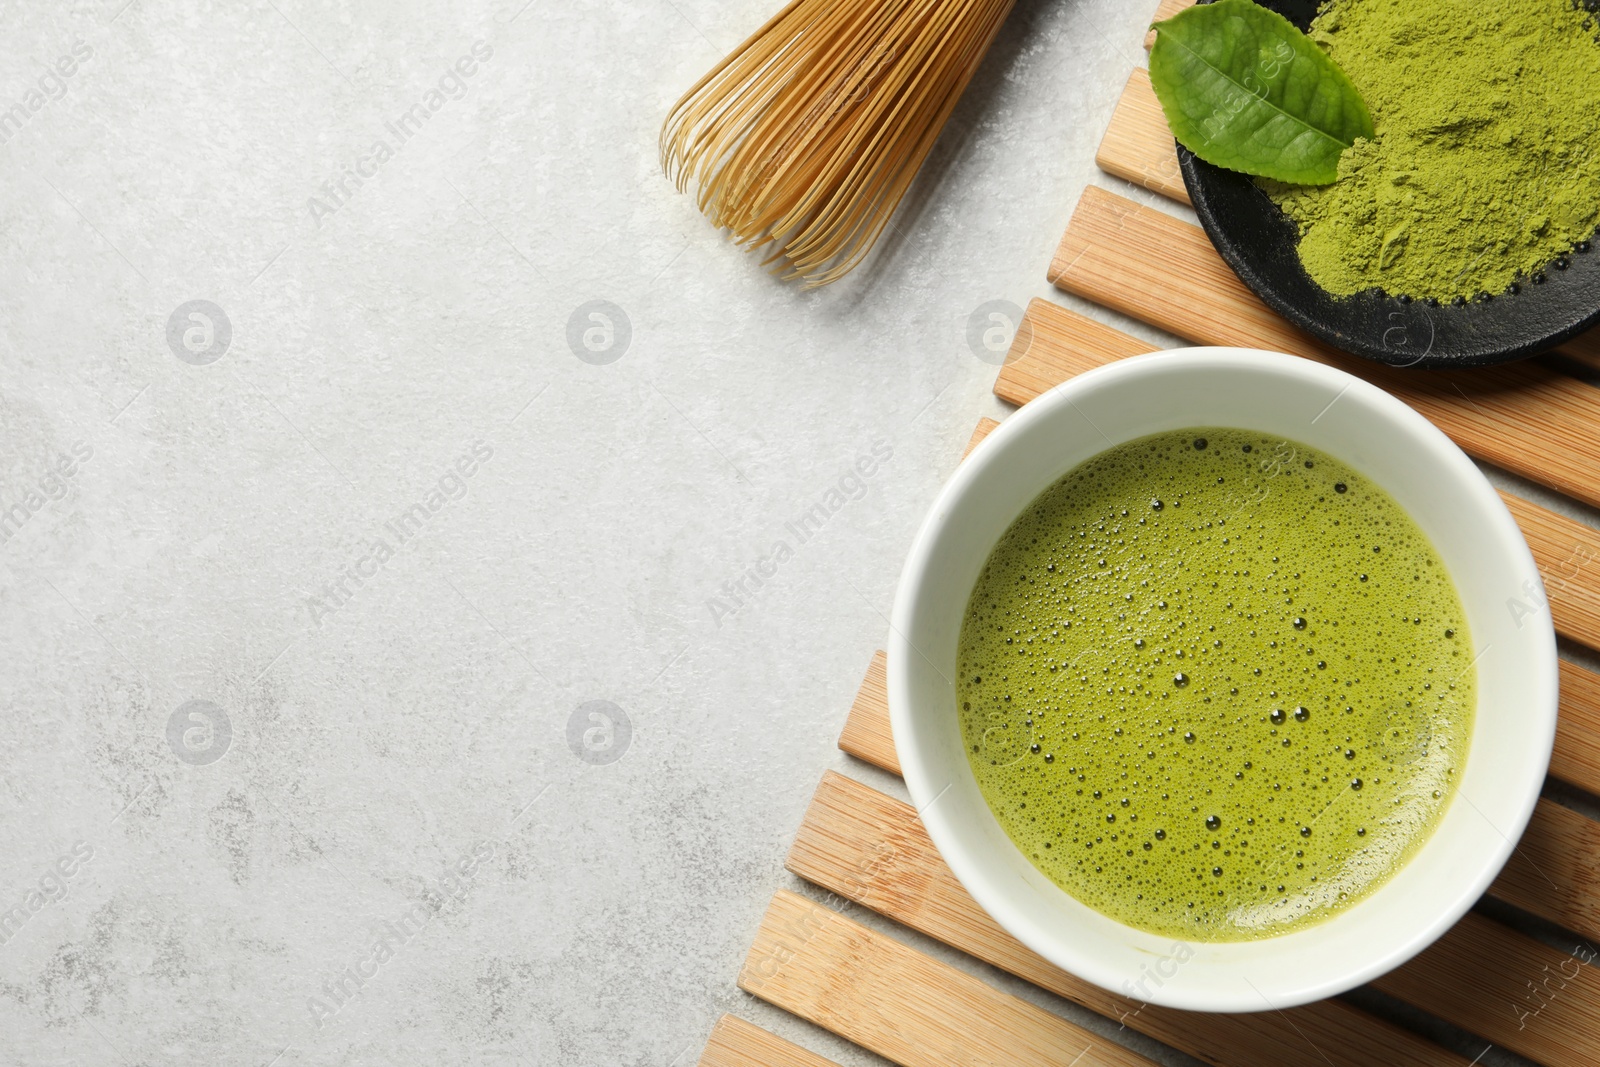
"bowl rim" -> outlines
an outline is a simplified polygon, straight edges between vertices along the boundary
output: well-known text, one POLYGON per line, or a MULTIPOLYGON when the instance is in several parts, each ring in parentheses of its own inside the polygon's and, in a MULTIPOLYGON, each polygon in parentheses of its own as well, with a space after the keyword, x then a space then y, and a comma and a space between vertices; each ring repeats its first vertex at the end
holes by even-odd
MULTIPOLYGON (((1131 356, 1080 374, 1036 397, 995 428, 961 464, 938 493, 913 542, 899 582, 891 616, 886 669, 891 725, 904 781, 928 835, 955 876, 983 910, 1023 944, 1062 969, 1125 996, 1125 980, 1135 977, 1078 950, 1069 940, 1033 923, 990 875, 936 802, 948 785, 925 768, 914 740, 935 718, 911 708, 912 660, 922 656, 906 635, 915 631, 922 574, 927 572, 938 531, 976 483, 1004 459, 1011 440, 1023 436, 1029 426, 1073 409, 1082 395, 1131 377, 1158 381, 1169 370, 1216 367, 1289 376, 1345 394, 1353 392, 1386 418, 1399 420, 1443 446, 1435 454, 1498 529, 1496 537, 1518 558, 1507 560, 1523 573, 1540 574, 1524 537, 1498 493, 1468 457, 1429 420, 1381 388, 1336 368, 1283 353, 1231 347, 1192 347, 1131 356)), ((1539 652, 1538 676, 1529 679, 1530 692, 1549 695, 1544 707, 1531 709, 1543 736, 1532 739, 1539 761, 1503 769, 1525 779, 1512 804, 1483 817, 1499 835, 1467 878, 1451 881, 1432 920, 1398 941, 1375 947, 1367 961, 1272 997, 1257 988, 1255 998, 1171 983, 1143 999, 1169 1008, 1211 1012, 1250 1012, 1291 1007, 1345 992, 1401 965, 1440 938, 1485 893, 1515 849, 1539 799, 1554 742, 1558 693, 1558 663, 1553 626, 1546 611, 1537 622, 1547 654, 1539 652)), ((1110 448, 1140 437, 1109 435, 1110 448)), ((1275 937, 1237 943, 1267 947, 1275 937)))

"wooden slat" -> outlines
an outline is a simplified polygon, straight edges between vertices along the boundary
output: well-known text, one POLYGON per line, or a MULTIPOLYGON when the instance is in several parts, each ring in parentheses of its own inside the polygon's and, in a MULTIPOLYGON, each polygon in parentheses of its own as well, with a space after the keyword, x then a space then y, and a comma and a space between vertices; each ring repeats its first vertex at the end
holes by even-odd
MULTIPOLYGON (((1156 13, 1152 18, 1152 23, 1159 22, 1171 17, 1194 4, 1196 0, 1161 0, 1156 13)), ((1147 50, 1153 43, 1155 31, 1151 30, 1146 35, 1145 46, 1147 50)))
MULTIPOLYGON (((1541 799, 1511 860, 1488 894, 1600 942, 1600 824, 1557 804, 1541 799)), ((886 693, 881 685, 869 694, 864 685, 853 705, 838 747, 850 754, 898 775, 900 767, 892 736, 886 693)), ((1564 663, 1564 673, 1583 672, 1592 691, 1597 676, 1564 663)), ((1579 777, 1589 781, 1596 775, 1591 765, 1579 777)), ((1594 708, 1589 707, 1585 725, 1593 726, 1594 708)), ((873 659, 876 666, 884 659, 881 650, 873 659)), ((1586 732, 1591 741, 1598 734, 1592 729, 1586 732)), ((1562 701, 1570 699, 1564 691, 1562 701)))
POLYGON ((776 893, 739 977, 741 989, 823 1027, 905 1067, 1067 1067, 1154 1067, 1150 1060, 1023 1001, 796 894, 784 891, 776 893))
POLYGON ((889 767, 898 775, 899 769, 889 725, 886 680, 886 653, 881 650, 874 653, 849 713, 838 746, 848 753, 880 767, 889 767))
MULTIPOLYGON (((1010 354, 996 381, 995 395, 1019 405, 1081 372, 1122 358, 1156 350, 1145 342, 1049 302, 1036 299, 1031 302, 1017 336, 1024 339, 1021 352, 1010 354)), ((1530 546, 1547 588, 1553 624, 1561 635, 1600 650, 1600 531, 1509 494, 1501 494, 1530 546)), ((1600 391, 1567 378, 1577 388, 1588 389, 1600 399, 1600 391)), ((1537 603, 1530 595, 1524 602, 1535 607, 1537 603)))
POLYGON ((834 1062, 787 1041, 735 1016, 724 1014, 715 1025, 699 1061, 699 1067, 838 1067, 834 1062))
POLYGON ((1600 942, 1600 824, 1562 805, 1541 799, 1529 826, 1508 863, 1489 891, 1489 895, 1557 923, 1600 942))
POLYGON ((829 772, 819 786, 786 863, 796 875, 1217 1067, 1281 1067, 1286 1064, 1325 1064, 1334 1067, 1364 1067, 1381 1062, 1418 1067, 1466 1067, 1466 1061, 1424 1039, 1335 999, 1281 1012, 1237 1015, 1192 1013, 1146 1005, 1112 993, 1057 968, 1016 941, 973 901, 943 862, 911 807, 851 779, 829 772))
POLYGON ((1550 773, 1557 778, 1574 784, 1592 793, 1600 793, 1600 675, 1566 661, 1560 663, 1560 711, 1550 773))
MULTIPOLYGON (((850 710, 845 727, 839 738, 838 747, 848 754, 896 775, 900 775, 902 771, 894 743, 886 699, 864 699, 865 684, 850 710)), ((886 659, 885 653, 880 650, 874 654, 873 664, 881 669, 886 659)))
POLYGON ((1151 86, 1148 70, 1135 67, 1126 84, 1096 155, 1096 164, 1103 170, 1186 205, 1190 202, 1168 123, 1151 86))
MULTIPOLYGON (((1593 648, 1600 648, 1600 531, 1503 491, 1501 496, 1526 539, 1542 576, 1554 623, 1561 634, 1593 648)), ((1531 605, 1537 601, 1524 593, 1523 601, 1531 605)))
POLYGON ((985 417, 980 419, 964 450, 962 458, 965 459, 972 451, 993 429, 999 425, 998 421, 985 417))
POLYGON ((996 380, 993 392, 1002 400, 1021 406, 1079 373, 1126 357, 1157 351, 1157 347, 1107 325, 1039 298, 1034 298, 1024 316, 1024 325, 1017 330, 1013 344, 1022 350, 1009 352, 996 380))
POLYGON ((1417 408, 1469 453, 1595 506, 1600 504, 1600 391, 1577 379, 1532 362, 1457 371, 1404 371, 1340 353, 1297 331, 1271 311, 1227 268, 1200 228, 1091 185, 1086 189, 1053 261, 1049 277, 1058 287, 1197 342, 1279 350, 1331 364, 1374 382, 1417 408))

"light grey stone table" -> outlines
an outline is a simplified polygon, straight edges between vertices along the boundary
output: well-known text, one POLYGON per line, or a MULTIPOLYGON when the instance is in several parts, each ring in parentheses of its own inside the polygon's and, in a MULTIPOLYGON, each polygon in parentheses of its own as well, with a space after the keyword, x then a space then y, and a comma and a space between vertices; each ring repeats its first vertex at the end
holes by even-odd
MULTIPOLYGON (((823 769, 847 765, 833 744, 885 619, 908 542, 979 414, 995 414, 993 353, 968 344, 969 318, 985 302, 1050 295, 1042 275, 1091 163, 1154 2, 1023 0, 874 259, 840 285, 808 294, 774 281, 721 239, 658 172, 656 131, 675 96, 776 8, 779 0, 676 0, 345 3, 35 0, 0 15, 0 582, 4 742, 0 776, 0 1057, 3 1065, 692 1064, 717 1013, 731 1008, 852 1065, 872 1058, 736 992, 734 974, 782 871, 784 851, 823 769), (791 524, 820 501, 827 520, 799 537, 791 524)), ((957 959, 1017 993, 1082 1019, 1037 991, 957 959)))

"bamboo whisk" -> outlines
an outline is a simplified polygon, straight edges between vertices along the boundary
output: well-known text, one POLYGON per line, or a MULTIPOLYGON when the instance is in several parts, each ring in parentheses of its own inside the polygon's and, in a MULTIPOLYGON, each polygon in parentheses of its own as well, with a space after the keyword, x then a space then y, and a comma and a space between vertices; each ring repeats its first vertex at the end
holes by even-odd
POLYGON ((663 167, 681 192, 694 180, 700 209, 738 243, 770 252, 764 261, 786 278, 804 278, 808 288, 836 280, 862 261, 891 217, 1015 0, 794 0, 682 96, 664 122, 660 142, 663 167))

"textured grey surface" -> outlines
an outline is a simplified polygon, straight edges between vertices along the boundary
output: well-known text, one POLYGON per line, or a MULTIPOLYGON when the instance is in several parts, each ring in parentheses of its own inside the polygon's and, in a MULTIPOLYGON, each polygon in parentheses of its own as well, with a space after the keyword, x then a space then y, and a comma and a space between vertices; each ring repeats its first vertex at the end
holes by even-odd
POLYGON ((689 1064, 718 1012, 731 1006, 852 1063, 870 1059, 742 997, 732 980, 772 890, 791 884, 781 858, 823 768, 845 765, 833 742, 887 612, 908 539, 980 413, 996 370, 967 347, 967 318, 982 302, 1044 293, 1043 272, 1140 40, 1147 3, 1023 3, 879 254, 844 285, 808 295, 776 283, 720 238, 659 174, 655 134, 675 96, 777 7, 777 0, 258 2, 109 1, 5 5, 2 15, 0 141, 0 508, 18 506, 0 549, 5 745, 0 756, 0 909, 22 909, 0 948, 0 1064, 689 1064), (725 590, 783 541, 793 553, 741 604, 725 590), (784 527, 837 487, 844 502, 804 544, 784 527), (589 301, 613 304, 611 351, 583 349, 589 301), (607 735, 590 702, 611 701, 632 729, 607 735), (870 478, 849 472, 878 449, 870 478))
MULTIPOLYGON (((0 39, 0 317, 1 701, 7 726, 0 779, 0 1064, 690 1064, 717 1013, 731 1007, 851 1064, 872 1058, 736 993, 733 976, 782 869, 784 851, 823 768, 847 766, 833 742, 888 610, 906 545, 979 414, 994 414, 992 354, 968 346, 968 319, 985 302, 1047 295, 1042 272, 1081 187, 1153 3, 1023 0, 885 243, 865 269, 833 289, 805 295, 774 282, 719 238, 658 173, 655 132, 674 97, 777 6, 777 0, 250 2, 5 4, 0 39), (821 501, 829 519, 802 542, 786 525, 821 501)), ((989 975, 1010 990, 1082 1017, 1019 982, 989 975)))

